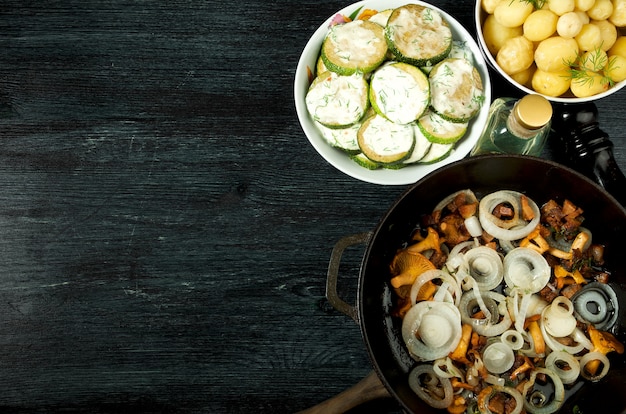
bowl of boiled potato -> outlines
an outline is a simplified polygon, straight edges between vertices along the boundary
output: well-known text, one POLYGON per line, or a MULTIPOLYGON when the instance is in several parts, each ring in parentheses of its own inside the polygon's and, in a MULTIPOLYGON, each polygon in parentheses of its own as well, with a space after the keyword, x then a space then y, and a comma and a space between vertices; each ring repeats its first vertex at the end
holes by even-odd
POLYGON ((538 93, 555 102, 575 103, 596 100, 616 92, 626 85, 626 0, 476 0, 476 24, 479 43, 489 63, 507 80, 525 93, 538 93))

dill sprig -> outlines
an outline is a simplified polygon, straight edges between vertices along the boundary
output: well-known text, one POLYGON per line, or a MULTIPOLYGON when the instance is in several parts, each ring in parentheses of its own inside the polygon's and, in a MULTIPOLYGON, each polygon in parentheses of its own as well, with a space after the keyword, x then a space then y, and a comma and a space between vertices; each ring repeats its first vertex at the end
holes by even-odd
POLYGON ((611 71, 615 62, 607 57, 607 54, 599 47, 592 51, 580 53, 573 62, 564 62, 569 69, 570 78, 583 85, 591 86, 599 77, 601 84, 608 84, 611 88, 614 84, 614 82, 608 75, 611 71))
POLYGON ((545 5, 546 1, 547 0, 520 0, 525 2, 533 5, 533 6, 536 10, 540 9, 545 5))
POLYGON ((599 72, 601 71, 606 67, 608 57, 599 47, 594 50, 584 54, 580 58, 580 65, 594 72, 599 72))

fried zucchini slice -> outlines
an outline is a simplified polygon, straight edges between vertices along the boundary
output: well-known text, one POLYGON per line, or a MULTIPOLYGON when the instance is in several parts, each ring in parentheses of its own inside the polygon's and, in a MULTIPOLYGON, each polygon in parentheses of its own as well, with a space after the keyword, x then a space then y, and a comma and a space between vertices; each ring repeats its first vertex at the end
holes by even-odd
POLYGON ((369 86, 363 75, 344 76, 328 71, 319 75, 310 86, 305 99, 307 109, 314 121, 330 128, 344 128, 353 125, 361 120, 369 107, 368 90, 369 86))
POLYGON ((478 114, 484 100, 484 93, 482 80, 478 71, 469 60, 461 58, 448 58, 434 66, 429 75, 431 94, 431 108, 444 118, 453 122, 465 123, 478 114))
POLYGON ((428 77, 417 67, 401 62, 396 62, 381 67, 374 72, 370 81, 369 97, 372 108, 377 112, 393 122, 401 124, 407 124, 415 121, 423 114, 429 106, 430 96, 430 88, 428 77))
POLYGON ((469 125, 468 121, 463 123, 450 121, 444 118, 437 113, 429 110, 423 116, 419 118, 417 125, 427 139, 433 143, 444 144, 453 144, 462 138, 467 131, 469 125))
POLYGON ((397 60, 419 67, 426 66, 431 66, 446 58, 452 48, 452 32, 447 22, 439 12, 432 8, 414 4, 408 4, 394 9, 388 20, 385 30, 385 37, 389 48, 397 60))
POLYGON ((362 125, 358 132, 358 142, 362 152, 368 159, 380 164, 393 164, 401 162, 411 154, 415 143, 414 127, 411 125, 403 125, 394 123, 377 114, 374 114, 363 121, 362 125))
POLYGON ((357 73, 369 73, 378 67, 385 60, 388 49, 385 39, 383 26, 367 20, 356 20, 350 22, 336 25, 332 27, 322 43, 321 57, 328 70, 344 75, 349 75, 357 73))

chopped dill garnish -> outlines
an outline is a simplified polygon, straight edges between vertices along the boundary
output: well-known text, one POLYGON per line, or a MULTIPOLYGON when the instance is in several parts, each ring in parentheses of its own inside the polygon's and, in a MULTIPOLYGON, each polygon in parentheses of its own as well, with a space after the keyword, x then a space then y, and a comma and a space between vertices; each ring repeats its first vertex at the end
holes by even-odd
MULTIPOLYGON (((547 0, 519 0, 533 5, 536 10, 540 9, 545 5, 546 1, 547 0)), ((515 0, 511 0, 512 3, 515 0)))
POLYGON ((615 82, 607 75, 613 68, 614 61, 609 59, 599 46, 595 50, 584 53, 578 55, 574 61, 568 62, 564 62, 569 69, 569 75, 571 79, 583 85, 592 85, 596 79, 600 79, 601 84, 608 84, 611 88, 615 82))
POLYGON ((585 54, 579 58, 580 60, 580 66, 595 72, 599 72, 603 70, 607 63, 608 58, 606 54, 602 52, 600 48, 595 49, 595 50, 585 54))

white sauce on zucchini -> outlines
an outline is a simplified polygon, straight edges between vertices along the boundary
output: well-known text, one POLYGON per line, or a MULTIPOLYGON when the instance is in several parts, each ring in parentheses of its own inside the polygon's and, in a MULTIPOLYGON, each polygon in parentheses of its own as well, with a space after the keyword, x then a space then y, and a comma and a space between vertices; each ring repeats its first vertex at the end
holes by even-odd
POLYGON ((429 111, 419 119, 419 124, 431 134, 436 137, 445 138, 457 137, 463 134, 468 127, 468 123, 460 123, 448 121, 435 112, 429 111))
POLYGON ((322 135, 331 146, 348 151, 359 151, 357 135, 361 125, 360 122, 346 128, 329 128, 316 121, 316 125, 322 134, 322 135))
POLYGON ((362 75, 342 76, 332 72, 327 72, 327 78, 318 83, 307 93, 306 100, 306 104, 309 111, 316 121, 326 125, 345 126, 351 125, 359 120, 363 115, 366 109, 367 101, 367 85, 362 75))
POLYGON ((389 18, 389 17, 393 11, 393 9, 387 9, 377 13, 369 18, 369 21, 376 23, 383 27, 385 27, 389 18))
POLYGON ((430 8, 425 8, 418 16, 405 9, 401 9, 395 19, 393 24, 395 32, 394 40, 400 49, 420 56, 437 55, 441 53, 441 45, 449 42, 452 37, 452 33, 448 26, 444 25, 444 20, 440 13, 430 8))
POLYGON ((412 125, 402 125, 391 122, 380 116, 376 116, 370 121, 367 128, 363 133, 363 138, 368 147, 378 154, 384 156, 389 156, 409 151, 413 145, 414 141, 414 133, 412 125))
POLYGON ((470 48, 467 43, 467 41, 453 40, 452 43, 451 49, 448 55, 448 58, 462 58, 467 60, 473 64, 475 63, 473 54, 470 48))
POLYGON ((366 62, 370 60, 371 51, 377 43, 381 43, 384 39, 377 37, 375 33, 368 28, 363 27, 363 20, 356 20, 336 27, 331 33, 331 38, 333 42, 335 56, 348 61, 366 62))
POLYGON ((444 144, 432 143, 427 154, 421 159, 421 162, 426 163, 430 163, 438 161, 449 155, 450 152, 454 150, 454 144, 444 144))
POLYGON ((411 154, 408 158, 403 161, 404 164, 409 164, 416 163, 422 160, 429 151, 431 146, 431 142, 427 139, 417 125, 418 124, 413 124, 413 128, 414 132, 415 142, 413 150, 411 154))
POLYGON ((439 64, 430 74, 431 96, 431 103, 433 107, 437 112, 458 118, 470 118, 480 109, 483 93, 474 80, 474 68, 472 64, 465 59, 446 59, 439 64))
POLYGON ((428 85, 420 84, 412 74, 394 65, 387 65, 377 70, 374 75, 371 81, 371 86, 376 96, 376 103, 378 107, 389 120, 401 124, 406 124, 414 121, 424 112, 428 105, 428 85))

